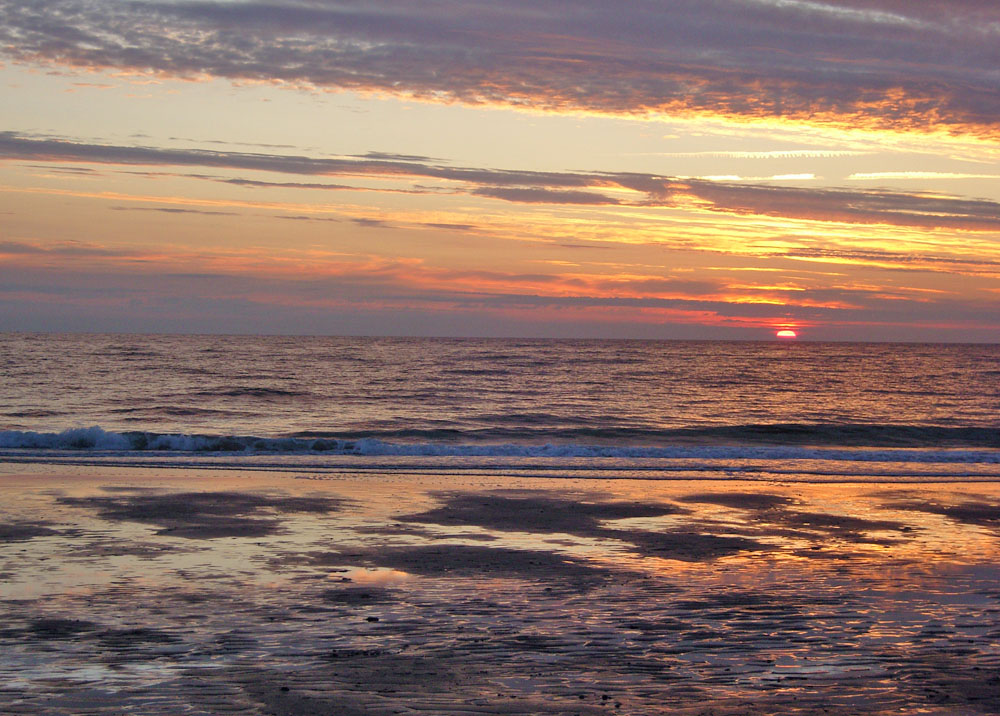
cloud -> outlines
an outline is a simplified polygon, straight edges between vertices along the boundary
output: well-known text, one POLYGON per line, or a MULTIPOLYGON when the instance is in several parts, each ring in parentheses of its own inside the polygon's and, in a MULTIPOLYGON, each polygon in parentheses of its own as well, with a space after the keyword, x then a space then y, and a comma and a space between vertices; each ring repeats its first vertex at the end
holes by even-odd
POLYGON ((116 211, 155 212, 171 214, 190 214, 214 216, 240 216, 239 212, 222 211, 202 210, 172 207, 141 207, 119 206, 113 206, 109 209, 116 211))
POLYGON ((371 192, 409 194, 421 194, 436 193, 425 188, 401 189, 382 187, 370 187, 351 185, 308 182, 276 182, 260 180, 254 180, 243 178, 230 178, 212 177, 201 175, 187 175, 193 178, 200 178, 238 186, 258 188, 278 188, 338 191, 371 192))
POLYGON ((1000 260, 994 260, 961 255, 942 256, 923 253, 907 253, 883 251, 870 249, 855 249, 803 247, 787 251, 784 255, 793 258, 816 259, 829 259, 888 267, 895 271, 904 270, 908 267, 917 270, 927 270, 936 266, 944 266, 954 272, 972 269, 994 269, 993 274, 1000 276, 1000 260))
POLYGON ((46 245, 42 245, 23 242, 5 241, 0 243, 0 255, 17 256, 29 256, 74 258, 81 257, 112 258, 132 257, 137 254, 130 252, 123 252, 98 246, 69 242, 46 245))
MULTIPOLYGON (((1000 232, 1000 202, 936 194, 857 189, 804 188, 621 172, 550 172, 454 167, 419 162, 356 158, 321 158, 292 155, 106 145, 27 137, 11 132, 0 132, 0 159, 103 164, 204 167, 314 176, 351 176, 408 181, 431 178, 450 182, 471 195, 529 204, 594 205, 630 205, 648 207, 685 207, 717 213, 779 217, 801 220, 855 224, 878 224, 925 229, 946 229, 975 232, 1000 232), (640 195, 630 202, 592 190, 598 189, 634 192, 640 195)), ((190 176, 251 187, 331 188, 337 185, 221 178, 202 175, 190 176)), ((410 189, 387 188, 383 191, 409 193, 410 189)))
POLYGON ((466 223, 431 222, 424 222, 424 226, 431 228, 460 231, 470 231, 477 228, 475 225, 466 223))
POLYGON ((943 228, 970 231, 1000 231, 1000 203, 987 200, 974 200, 948 196, 882 191, 855 191, 840 189, 806 189, 790 187, 761 186, 704 181, 690 181, 688 190, 691 196, 709 202, 717 210, 741 214, 749 214, 855 224, 885 224, 928 229, 943 228))
POLYGON ((540 187, 479 187, 471 192, 475 195, 501 199, 512 202, 525 203, 567 204, 582 205, 597 205, 620 204, 619 200, 595 192, 577 191, 556 191, 540 187))
POLYGON ((384 220, 361 217, 356 218, 351 218, 350 221, 359 226, 366 228, 395 228, 384 220))
POLYGON ((407 162, 432 162, 441 161, 436 158, 420 155, 392 153, 373 151, 369 151, 362 156, 367 159, 407 162))
MULTIPOLYGON (((697 279, 660 273, 593 273, 585 271, 547 273, 437 267, 413 260, 333 253, 295 252, 280 255, 264 254, 253 248, 225 251, 175 251, 168 255, 151 249, 106 247, 94 244, 9 242, 0 244, 0 254, 10 256, 11 287, 30 281, 22 271, 41 271, 63 276, 67 287, 74 285, 81 289, 101 288, 101 279, 72 278, 105 274, 116 277, 114 282, 140 289, 146 285, 143 275, 169 277, 169 281, 199 281, 210 274, 218 279, 218 286, 230 285, 242 291, 275 285, 286 287, 279 295, 299 298, 380 299, 469 302, 486 305, 509 302, 543 305, 617 305, 639 307, 679 307, 695 301, 700 309, 710 304, 714 311, 725 305, 749 305, 836 309, 886 290, 880 287, 838 289, 732 282, 722 277, 697 279), (35 260, 58 257, 82 260, 60 264, 35 260)), ((731 308, 739 314, 750 309, 731 308)))
POLYGON ((41 254, 46 253, 46 250, 38 246, 19 242, 4 241, 6 242, 0 242, 0 255, 36 254, 41 254))
POLYGON ((198 272, 182 272, 163 265, 151 265, 140 274, 118 272, 119 260, 137 258, 137 254, 112 255, 109 251, 108 260, 68 272, 46 266, 9 265, 0 269, 4 281, 0 296, 33 291, 56 300, 143 300, 151 297, 196 296, 218 300, 251 299, 280 306, 379 305, 385 309, 426 306, 452 310, 501 310, 511 308, 568 308, 614 307, 624 309, 667 309, 683 311, 709 311, 728 316, 768 316, 786 310, 803 310, 815 315, 837 311, 832 307, 729 301, 722 283, 651 278, 640 281, 596 277, 576 278, 550 274, 523 274, 492 271, 458 271, 383 261, 330 263, 326 275, 268 274, 264 271, 251 277, 246 272, 205 270, 198 272), (641 295, 646 290, 658 291, 661 295, 641 295))
POLYGON ((274 215, 273 218, 284 220, 301 221, 317 221, 338 223, 344 220, 333 217, 320 217, 304 215, 274 215))
MULTIPOLYGON (((465 270, 430 265, 414 260, 316 252, 262 253, 252 247, 165 253, 161 249, 117 248, 81 243, 39 244, 11 242, 0 244, 0 328, 28 327, 32 316, 54 327, 101 330, 127 325, 146 330, 244 330, 252 332, 414 332, 419 326, 435 334, 444 328, 466 334, 497 332, 503 317, 518 319, 507 326, 516 333, 541 321, 571 332, 585 326, 587 335, 602 335, 601 325, 686 325, 763 327, 794 321, 801 325, 868 326, 869 336, 886 338, 871 326, 907 326, 907 334, 966 340, 988 340, 996 332, 995 299, 981 291, 959 297, 949 292, 876 285, 810 286, 756 284, 742 276, 736 283, 721 276, 698 280, 658 269, 627 274, 522 272, 498 270, 465 270), (937 333, 920 333, 922 326, 938 326, 937 333)), ((628 336, 654 335, 635 328, 628 336)))
POLYGON ((498 185, 537 185, 571 187, 585 187, 599 181, 596 176, 570 173, 458 168, 425 163, 357 157, 333 158, 318 158, 299 155, 235 152, 195 149, 176 149, 96 144, 41 137, 30 137, 10 131, 0 131, 0 158, 50 162, 71 161, 100 164, 146 166, 193 166, 227 168, 315 176, 332 176, 424 177, 462 182, 498 185))
POLYGON ((1000 128, 1000 100, 994 72, 1000 64, 1000 29, 994 4, 965 0, 943 3, 932 0, 841 0, 835 3, 803 0, 679 0, 669 3, 580 0, 569 11, 562 3, 540 4, 532 0, 440 0, 430 3, 334 0, 293 3, 272 0, 120 3, 113 0, 1 0, 0 53, 16 61, 99 69, 111 68, 188 77, 211 76, 413 96, 430 101, 500 104, 531 109, 626 114, 715 115, 766 119, 776 117, 848 128, 863 127, 908 131, 943 130, 995 138, 1000 128))
POLYGON ((227 179, 214 177, 198 177, 201 178, 207 178, 224 183, 240 186, 251 187, 282 188, 307 189, 328 190, 351 190, 356 188, 349 185, 336 184, 294 182, 273 182, 258 180, 253 180, 242 178, 231 178, 227 179))
MULTIPOLYGON (((245 147, 250 146, 271 149, 293 149, 296 145, 288 144, 262 143, 260 142, 234 142, 225 140, 213 139, 200 139, 185 137, 171 136, 167 138, 171 141, 178 141, 229 146, 241 146, 245 147)), ((148 135, 140 134, 133 134, 132 137, 137 138, 148 138, 148 135)))
POLYGON ((86 167, 67 167, 53 166, 38 164, 40 165, 28 165, 28 168, 41 170, 58 173, 82 175, 92 175, 98 173, 94 169, 86 167))
POLYGON ((228 272, 171 272, 166 266, 129 274, 91 268, 67 272, 44 267, 0 266, 0 326, 17 327, 25 316, 64 325, 103 330, 128 325, 143 330, 193 330, 297 333, 336 332, 413 333, 414 319, 423 327, 437 315, 434 325, 464 334, 495 333, 501 317, 517 318, 511 329, 520 336, 539 320, 566 331, 567 322, 585 321, 590 335, 602 335, 602 323, 637 324, 627 335, 638 337, 678 335, 669 331, 650 333, 651 327, 677 324, 700 325, 704 337, 708 326, 763 327, 781 323, 875 326, 906 326, 910 337, 925 324, 945 326, 938 335, 968 341, 971 327, 980 327, 986 340, 997 329, 983 300, 943 301, 930 305, 904 300, 885 300, 867 291, 831 290, 807 293, 799 303, 736 302, 723 296, 690 294, 669 297, 602 294, 576 285, 573 295, 558 295, 568 283, 550 276, 548 291, 537 290, 537 277, 491 273, 491 281, 478 291, 446 281, 448 272, 386 264, 348 267, 327 277, 249 277, 228 272))

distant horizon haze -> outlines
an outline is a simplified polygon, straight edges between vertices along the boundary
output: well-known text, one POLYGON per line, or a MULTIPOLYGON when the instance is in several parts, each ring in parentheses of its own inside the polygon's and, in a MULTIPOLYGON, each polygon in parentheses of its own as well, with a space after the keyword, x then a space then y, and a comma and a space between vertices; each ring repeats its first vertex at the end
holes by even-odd
POLYGON ((1000 345, 1000 339, 990 340, 912 340, 875 339, 861 340, 846 338, 820 338, 800 333, 793 339, 765 334, 755 337, 732 337, 622 336, 548 335, 511 334, 506 335, 374 333, 235 332, 187 331, 108 330, 10 330, 0 329, 0 334, 27 335, 135 336, 139 337, 202 336, 208 337, 259 338, 348 339, 425 340, 490 341, 571 342, 575 341, 628 342, 637 341, 660 342, 707 342, 796 344, 800 343, 881 344, 920 345, 1000 345))

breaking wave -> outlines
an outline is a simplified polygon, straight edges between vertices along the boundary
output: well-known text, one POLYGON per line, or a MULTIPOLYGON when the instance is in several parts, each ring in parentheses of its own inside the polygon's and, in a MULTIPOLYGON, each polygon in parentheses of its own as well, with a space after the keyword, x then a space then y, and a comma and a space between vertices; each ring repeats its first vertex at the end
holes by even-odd
MULTIPOLYGON (((490 443, 456 440, 459 436, 449 430, 450 441, 416 442, 412 433, 408 442, 393 442, 384 434, 377 438, 368 433, 347 437, 301 435, 290 437, 222 436, 184 434, 165 434, 137 431, 113 432, 94 426, 53 433, 18 431, 0 431, 0 448, 42 454, 49 451, 211 453, 258 455, 277 454, 315 454, 406 457, 571 458, 752 460, 814 460, 859 462, 1000 464, 1000 450, 995 448, 996 435, 981 437, 977 449, 950 447, 859 447, 851 445, 827 446, 792 444, 723 444, 611 445, 580 443, 490 443)), ((978 437, 962 433, 966 441, 978 437)))

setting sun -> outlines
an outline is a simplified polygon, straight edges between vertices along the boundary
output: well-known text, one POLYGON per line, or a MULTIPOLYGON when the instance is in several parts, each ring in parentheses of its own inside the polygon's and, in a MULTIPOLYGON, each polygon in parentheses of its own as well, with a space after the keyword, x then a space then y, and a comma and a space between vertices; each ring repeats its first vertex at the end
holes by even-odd
POLYGON ((784 329, 776 332, 776 337, 781 338, 792 339, 797 338, 797 333, 793 330, 788 329, 784 329))

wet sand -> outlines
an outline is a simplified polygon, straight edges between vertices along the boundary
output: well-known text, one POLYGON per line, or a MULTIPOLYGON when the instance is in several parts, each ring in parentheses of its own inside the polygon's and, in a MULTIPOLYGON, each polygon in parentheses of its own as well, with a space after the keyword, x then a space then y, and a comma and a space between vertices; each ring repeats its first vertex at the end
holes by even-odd
POLYGON ((668 482, 411 475, 316 476, 238 471, 6 465, 0 476, 0 712, 33 714, 408 714, 986 714, 1000 711, 1000 484, 883 485, 668 482))

